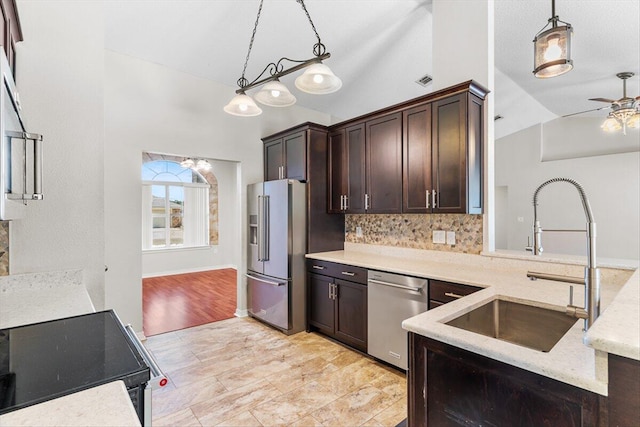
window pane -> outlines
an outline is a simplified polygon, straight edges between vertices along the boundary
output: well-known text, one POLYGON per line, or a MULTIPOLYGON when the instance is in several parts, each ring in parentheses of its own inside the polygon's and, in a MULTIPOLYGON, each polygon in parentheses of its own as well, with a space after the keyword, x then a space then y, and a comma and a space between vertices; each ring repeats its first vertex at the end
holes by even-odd
POLYGON ((152 188, 153 201, 152 202, 152 210, 153 214, 164 214, 166 211, 165 207, 166 205, 166 187, 162 185, 163 186, 157 185, 153 185, 152 188))
POLYGON ((166 246, 166 232, 164 228, 160 229, 154 229, 153 232, 153 247, 162 247, 166 246))
POLYGON ((183 230, 180 228, 172 228, 170 231, 171 240, 170 244, 173 246, 174 245, 183 245, 184 241, 183 234, 183 230))
POLYGON ((160 217, 154 217, 153 220, 153 227, 154 229, 158 229, 158 228, 162 229, 166 228, 166 217, 162 216, 160 217))
POLYGON ((176 175, 172 173, 163 172, 156 175, 153 179, 153 180, 158 181, 179 182, 180 182, 180 178, 176 176, 176 175))

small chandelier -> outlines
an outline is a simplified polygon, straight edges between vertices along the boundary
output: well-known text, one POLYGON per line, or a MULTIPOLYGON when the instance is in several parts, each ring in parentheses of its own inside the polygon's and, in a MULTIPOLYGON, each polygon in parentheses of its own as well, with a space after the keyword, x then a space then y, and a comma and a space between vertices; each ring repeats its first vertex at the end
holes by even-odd
POLYGON ((571 37, 573 30, 571 24, 560 20, 555 11, 555 0, 552 0, 552 16, 547 23, 536 35, 534 39, 534 67, 533 74, 538 78, 549 78, 561 75, 569 71, 573 68, 573 62, 571 58, 571 37), (558 22, 565 25, 558 26, 558 22), (550 24, 551 28, 545 30, 550 24))
POLYGON ((317 38, 317 42, 313 47, 314 58, 303 60, 294 60, 284 57, 275 62, 269 63, 257 77, 251 83, 245 76, 246 70, 260 17, 263 4, 263 0, 261 0, 259 6, 257 15, 241 77, 236 81, 239 87, 236 91, 236 96, 224 107, 224 111, 232 115, 249 117, 261 114, 262 110, 246 92, 250 89, 263 85, 260 91, 255 94, 255 99, 262 104, 275 107, 285 107, 295 104, 296 98, 279 79, 284 76, 305 68, 304 73, 295 80, 295 86, 301 91, 312 94, 327 94, 339 90, 342 85, 341 81, 322 61, 330 57, 330 53, 326 52, 326 47, 322 42, 307 10, 303 0, 296 0, 302 7, 317 38), (296 64, 287 70, 284 66, 284 60, 296 64))
POLYGON ((619 78, 623 80, 623 97, 617 101, 613 101, 611 105, 612 110, 601 126, 602 129, 608 132, 613 132, 622 129, 626 136, 626 128, 640 128, 640 97, 633 98, 627 97, 626 84, 626 80, 635 74, 631 72, 623 72, 616 75, 619 78))
POLYGON ((199 159, 195 160, 191 158, 185 158, 180 164, 181 167, 186 169, 188 168, 193 170, 204 171, 208 171, 212 169, 212 166, 207 159, 199 159))

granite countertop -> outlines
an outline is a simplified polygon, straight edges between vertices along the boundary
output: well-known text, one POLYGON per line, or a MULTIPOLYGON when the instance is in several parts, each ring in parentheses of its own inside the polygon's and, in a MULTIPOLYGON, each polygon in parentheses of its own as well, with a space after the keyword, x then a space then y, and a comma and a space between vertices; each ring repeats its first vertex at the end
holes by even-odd
POLYGON ((94 312, 96 312, 82 280, 82 270, 72 270, 55 272, 20 274, 0 277, 0 329, 7 328, 94 312))
POLYGON ((0 416, 0 426, 105 426, 141 426, 137 415, 124 384, 121 380, 113 382, 14 411, 0 416))
MULTIPOLYGON (((622 320, 625 326, 633 323, 638 327, 640 316, 637 271, 603 269, 601 283, 601 305, 603 313, 586 337, 582 331, 583 321, 578 321, 548 354, 450 326, 446 322, 484 304, 495 297, 514 301, 525 300, 528 304, 564 311, 569 299, 569 284, 544 280, 531 281, 526 276, 527 270, 577 276, 583 275, 582 267, 575 265, 561 265, 535 261, 513 260, 483 256, 357 244, 345 245, 345 250, 306 255, 308 258, 341 263, 368 268, 477 286, 485 289, 403 321, 403 328, 410 331, 603 395, 607 394, 607 352, 615 353, 623 348, 626 356, 639 358, 638 333, 633 341, 622 331, 616 338, 609 338, 609 329, 622 320), (621 302, 627 303, 626 309, 617 310, 621 302), (583 340, 594 347, 583 344, 583 340)), ((575 301, 583 301, 583 287, 575 286, 575 301)))

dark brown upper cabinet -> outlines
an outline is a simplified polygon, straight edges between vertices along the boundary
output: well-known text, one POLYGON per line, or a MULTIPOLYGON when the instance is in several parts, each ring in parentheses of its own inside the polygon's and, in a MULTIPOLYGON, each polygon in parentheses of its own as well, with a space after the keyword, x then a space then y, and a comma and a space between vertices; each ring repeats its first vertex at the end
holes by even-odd
POLYGON ((307 179, 306 161, 306 136, 304 131, 299 131, 271 139, 264 139, 264 169, 265 181, 284 179, 294 179, 304 181, 307 179))
POLYGON ((390 115, 336 129, 330 136, 330 160, 329 169, 331 185, 330 189, 329 212, 362 213, 401 213, 402 169, 402 117, 400 113, 390 115))
POLYGON ((16 60, 15 51, 15 44, 23 40, 23 37, 15 0, 0 0, 0 12, 1 16, 0 25, 0 44, 2 44, 15 80, 15 64, 16 60))
POLYGON ((459 213, 482 214, 484 107, 484 99, 488 91, 471 80, 376 112, 334 125, 330 130, 329 190, 328 213, 459 213))
POLYGON ((404 150, 403 169, 403 213, 462 213, 477 214, 482 213, 482 134, 483 101, 470 93, 462 93, 403 111, 403 146, 404 150))
POLYGON ((327 127, 312 123, 306 123, 264 138, 264 177, 265 181, 280 179, 294 179, 306 182, 307 253, 320 252, 343 249, 344 240, 344 215, 330 215, 327 210, 327 196, 330 176, 327 172, 327 166, 329 161, 328 134, 327 127))

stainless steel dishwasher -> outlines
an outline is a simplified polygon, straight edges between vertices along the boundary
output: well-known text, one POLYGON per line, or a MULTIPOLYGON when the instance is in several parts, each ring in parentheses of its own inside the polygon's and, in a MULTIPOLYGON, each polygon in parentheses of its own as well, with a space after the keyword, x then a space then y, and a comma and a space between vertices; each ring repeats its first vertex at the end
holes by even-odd
POLYGON ((407 333, 401 326, 402 321, 428 310, 428 283, 427 279, 369 270, 368 279, 368 354, 405 370, 408 368, 408 348, 407 333))

